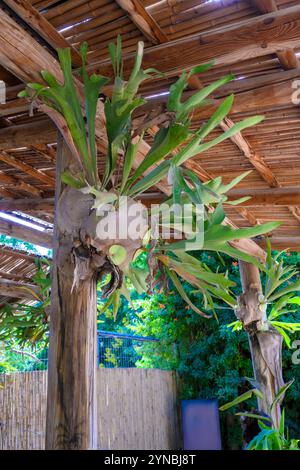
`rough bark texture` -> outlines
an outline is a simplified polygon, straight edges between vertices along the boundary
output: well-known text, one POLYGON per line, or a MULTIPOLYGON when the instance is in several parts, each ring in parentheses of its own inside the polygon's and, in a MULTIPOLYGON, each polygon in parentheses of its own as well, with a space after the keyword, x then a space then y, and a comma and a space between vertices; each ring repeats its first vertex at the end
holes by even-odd
MULTIPOLYGON (((74 248, 74 239, 76 239, 76 228, 73 235, 69 229, 64 229, 63 222, 59 216, 61 212, 60 196, 66 188, 60 187, 60 173, 71 161, 69 153, 65 146, 60 139, 57 162, 56 213, 56 221, 60 221, 55 228, 55 238, 52 289, 48 383, 47 420, 46 429, 46 449, 97 449, 96 390, 96 271, 92 265, 88 250, 74 248), (73 283, 76 278, 78 283, 73 283)), ((78 208, 75 200, 73 215, 80 228, 80 218, 83 214, 78 208)), ((83 210, 88 216, 89 210, 88 204, 83 210)))
MULTIPOLYGON (((269 415, 269 409, 274 399, 276 394, 284 384, 282 376, 282 336, 268 323, 265 310, 260 304, 259 299, 262 290, 259 271, 257 267, 245 262, 240 262, 240 271, 243 290, 243 294, 239 297, 238 308, 236 314, 238 319, 242 321, 244 327, 248 334, 254 375, 258 387, 265 396, 265 400, 258 400, 259 411, 269 415)), ((275 427, 279 427, 280 417, 280 404, 272 409, 271 416, 275 427)))

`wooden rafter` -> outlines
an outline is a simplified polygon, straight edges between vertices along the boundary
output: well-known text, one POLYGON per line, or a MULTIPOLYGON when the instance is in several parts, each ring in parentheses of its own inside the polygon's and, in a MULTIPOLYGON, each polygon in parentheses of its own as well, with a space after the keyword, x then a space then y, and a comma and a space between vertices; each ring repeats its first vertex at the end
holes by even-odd
POLYGON ((300 204, 300 187, 289 187, 285 188, 265 189, 234 189, 229 192, 229 200, 239 199, 248 196, 252 198, 248 200, 241 203, 242 207, 269 206, 279 206, 283 207, 290 206, 296 206, 300 204))
POLYGON ((0 218, 0 233, 22 240, 29 243, 36 244, 48 248, 52 248, 52 231, 39 231, 29 227, 10 221, 4 220, 0 218))
POLYGON ((24 21, 41 37, 50 45, 54 48, 64 48, 68 47, 71 48, 71 52, 72 60, 74 66, 80 67, 82 63, 80 54, 75 48, 71 46, 63 36, 33 7, 29 1, 25 0, 3 0, 5 4, 9 7, 24 21))
POLYGON ((36 169, 11 155, 7 154, 6 152, 0 151, 0 161, 4 162, 8 165, 12 167, 16 168, 38 180, 52 187, 56 186, 55 185, 55 179, 51 177, 41 171, 36 169))
POLYGON ((23 181, 15 177, 13 177, 4 173, 5 172, 0 172, 0 185, 8 186, 9 188, 13 188, 13 190, 20 190, 35 196, 40 196, 42 193, 42 191, 30 184, 26 183, 23 181))
POLYGON ((19 113, 23 113, 29 110, 29 106, 28 102, 24 99, 20 99, 16 98, 16 99, 8 101, 4 104, 0 104, 0 117, 6 117, 15 114, 19 113))
POLYGON ((244 207, 236 207, 234 208, 237 213, 238 213, 253 226, 260 224, 260 221, 256 219, 256 217, 248 210, 244 207))
MULTIPOLYGON (((291 47, 287 47, 282 49, 277 49, 276 54, 282 66, 285 70, 294 69, 299 66, 298 59, 293 48, 291 47)), ((260 12, 264 14, 266 13, 270 13, 278 11, 277 5, 275 0, 252 0, 252 2, 260 12)))
POLYGON ((55 142, 57 138, 57 132, 54 125, 50 119, 43 119, 43 120, 32 123, 17 125, 2 129, 0 129, 0 150, 8 150, 23 147, 28 147, 32 145, 36 145, 55 142))
POLYGON ((26 198, 24 199, 16 199, 12 200, 10 199, 0 200, 0 211, 21 211, 25 212, 30 211, 28 212, 34 211, 33 212, 37 211, 44 212, 53 212, 54 208, 54 198, 26 198))
POLYGON ((116 3, 127 13, 130 18, 134 23, 140 30, 151 42, 155 44, 167 42, 168 38, 164 32, 156 21, 149 12, 145 8, 140 0, 116 0, 116 3))
POLYGON ((0 194, 5 198, 10 198, 8 199, 12 198, 12 199, 16 197, 16 195, 12 192, 5 188, 1 187, 0 188, 0 194))
MULTIPOLYGON (((290 249, 292 251, 300 251, 300 237, 284 236, 272 236, 271 240, 272 244, 272 248, 276 250, 290 249)), ((260 239, 262 240, 256 240, 256 241, 262 248, 266 248, 266 244, 265 239, 260 239)))
POLYGON ((17 298, 22 298, 32 300, 37 300, 38 290, 36 286, 32 284, 20 283, 16 282, 12 280, 4 279, 0 278, 0 295, 3 296, 17 298))
POLYGON ((289 209, 292 214, 296 220, 300 223, 300 209, 299 207, 289 206, 288 207, 289 209))
MULTIPOLYGON (((240 132, 233 135, 230 139, 240 150, 243 154, 250 162, 260 175, 268 184, 271 187, 278 187, 279 184, 273 172, 270 168, 265 162, 262 156, 257 152, 253 148, 247 140, 240 132)), ((225 131, 229 130, 230 128, 234 126, 234 122, 230 118, 225 118, 223 122, 220 123, 221 128, 225 131)))

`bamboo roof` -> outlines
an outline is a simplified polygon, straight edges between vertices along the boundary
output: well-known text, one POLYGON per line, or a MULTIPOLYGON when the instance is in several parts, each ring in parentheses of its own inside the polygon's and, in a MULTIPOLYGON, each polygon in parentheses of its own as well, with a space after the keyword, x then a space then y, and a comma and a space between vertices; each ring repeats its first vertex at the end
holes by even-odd
MULTIPOLYGON (((53 207, 57 132, 49 117, 37 111, 30 113, 26 102, 17 98, 25 80, 35 80, 42 65, 55 67, 56 47, 72 46, 74 74, 79 65, 79 46, 84 40, 89 42, 89 68, 105 75, 111 75, 107 46, 118 34, 122 34, 125 57, 125 73, 130 70, 137 42, 142 39, 145 43, 144 64, 164 71, 166 76, 146 81, 141 88, 142 95, 148 98, 147 110, 160 106, 166 101, 168 89, 182 70, 215 58, 216 65, 191 83, 187 94, 231 71, 237 78, 214 93, 212 104, 193 115, 193 127, 198 128, 224 96, 235 92, 235 102, 229 117, 215 133, 219 134, 243 117, 263 113, 266 119, 258 125, 196 157, 188 165, 204 180, 221 175, 227 182, 245 170, 253 170, 232 192, 232 196, 251 195, 252 199, 237 207, 226 206, 227 217, 237 226, 247 226, 279 219, 283 224, 272 234, 273 248, 278 249, 288 248, 300 250, 300 106, 292 102, 293 83, 300 78, 300 2, 288 0, 92 0, 3 0, 0 6, 0 80, 4 80, 7 86, 7 103, 0 105, 0 211, 11 213, 17 211, 34 216, 49 223, 53 222, 53 207)), ((0 219, 0 232, 51 247, 51 227, 37 233, 28 228, 0 219)), ((17 261, 2 250, 0 257, 0 278, 2 270, 8 274, 7 279, 18 280, 14 275, 27 279, 32 273, 29 259, 11 271, 10 266, 17 261)), ((147 201, 163 198, 162 188, 151 188, 147 201)), ((156 131, 152 129, 144 139, 150 143, 156 131)), ((105 156, 99 152, 100 171, 105 156)), ((254 240, 263 247, 264 240, 254 240)))

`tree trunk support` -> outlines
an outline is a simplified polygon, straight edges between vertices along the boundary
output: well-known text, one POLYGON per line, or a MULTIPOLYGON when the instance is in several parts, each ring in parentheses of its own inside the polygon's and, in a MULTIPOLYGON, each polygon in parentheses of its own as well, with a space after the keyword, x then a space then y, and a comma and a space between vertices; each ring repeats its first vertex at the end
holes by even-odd
POLYGON ((238 307, 236 313, 237 317, 242 323, 245 330, 247 331, 249 340, 254 376, 257 387, 263 394, 265 398, 264 400, 258 400, 259 411, 271 416, 275 428, 279 427, 281 413, 279 404, 273 407, 270 414, 270 407, 278 391, 284 384, 282 376, 282 337, 272 325, 268 322, 266 312, 266 305, 261 303, 262 295, 262 289, 259 268, 252 264, 241 261, 239 263, 243 293, 238 300, 238 307))
POLYGON ((96 355, 96 298, 96 272, 91 268, 88 255, 83 251, 77 254, 74 248, 74 237, 69 232, 64 230, 59 211, 59 200, 65 188, 61 181, 61 172, 72 164, 72 158, 68 149, 59 135, 56 169, 56 186, 54 243, 52 283, 48 383, 46 434, 46 449, 97 449, 96 372, 97 368, 96 355), (79 281, 74 284, 74 280, 80 271, 79 281))

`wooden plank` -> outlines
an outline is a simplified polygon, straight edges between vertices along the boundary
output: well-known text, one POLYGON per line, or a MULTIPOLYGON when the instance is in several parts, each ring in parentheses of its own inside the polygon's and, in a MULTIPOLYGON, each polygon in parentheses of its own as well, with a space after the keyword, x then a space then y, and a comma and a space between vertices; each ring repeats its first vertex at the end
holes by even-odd
POLYGON ((148 39, 154 44, 167 42, 168 38, 167 36, 156 21, 149 12, 145 8, 140 0, 115 0, 118 4, 128 15, 133 22, 148 39))
MULTIPOLYGON (((228 65, 241 61, 274 53, 280 48, 291 47, 300 47, 300 5, 271 13, 255 17, 230 26, 186 37, 146 49, 143 61, 144 67, 159 66, 159 70, 173 76, 179 73, 184 68, 188 68, 210 60, 213 54, 217 65, 228 65)), ((105 75, 111 74, 111 65, 109 60, 105 60, 91 66, 91 70, 96 70, 105 75)), ((131 68, 136 54, 129 54, 125 56, 124 65, 127 73, 131 68)))
POLYGON ((36 211, 49 212, 53 212, 54 208, 54 198, 27 198, 23 199, 0 199, 0 211, 36 211))
POLYGON ((50 119, 43 119, 43 120, 32 123, 17 125, 2 129, 0 129, 0 150, 8 150, 23 147, 27 147, 36 144, 42 144, 56 142, 57 136, 57 131, 53 123, 50 119))
POLYGON ((0 278, 0 295, 9 297, 32 300, 37 300, 36 294, 37 296, 39 293, 38 289, 35 285, 17 282, 11 280, 0 278))
POLYGON ((42 192, 42 191, 30 184, 26 183, 23 181, 19 179, 6 174, 4 172, 0 171, 0 184, 2 184, 11 188, 11 189, 25 192, 35 196, 40 196, 42 192))
MULTIPOLYGON (((214 94, 210 105, 204 106, 194 112, 193 117, 195 119, 204 120, 208 119, 221 103, 224 97, 232 93, 235 93, 233 105, 229 114, 231 116, 238 113, 247 113, 245 112, 259 113, 266 109, 271 108, 273 109, 278 106, 288 106, 292 104, 291 97, 294 89, 292 87, 293 81, 300 78, 300 68, 297 69, 274 73, 253 78, 238 80, 231 82, 217 90, 214 94)), ((162 102, 166 102, 168 96, 160 96, 150 100, 139 110, 140 114, 150 112, 162 102)), ((183 94, 184 100, 191 96, 192 92, 188 91, 183 94)))
MULTIPOLYGON (((276 51, 276 54, 281 64, 285 70, 293 69, 299 67, 297 56, 292 48, 289 47, 276 51)), ((275 0, 252 0, 252 2, 260 12, 264 14, 273 12, 278 11, 277 5, 275 0)))
POLYGON ((256 206, 295 206, 300 205, 300 187, 286 187, 288 188, 265 189, 253 189, 247 188, 230 190, 229 194, 229 200, 233 200, 247 196, 251 196, 250 200, 242 202, 241 206, 245 207, 256 206))
MULTIPOLYGON (((289 251, 300 251, 300 237, 282 236, 272 236, 270 239, 272 247, 272 249, 277 250, 289 249, 289 251)), ((266 248, 266 244, 265 239, 260 239, 262 240, 257 240, 257 242, 261 247, 266 248)))
POLYGON ((9 116, 15 114, 28 112, 29 108, 29 104, 27 100, 19 98, 21 99, 16 98, 16 99, 5 102, 7 103, 0 104, 0 117, 4 117, 9 116))
MULTIPOLYGON (((240 150, 243 154, 250 162, 260 175, 268 184, 271 187, 275 187, 279 186, 279 184, 274 173, 266 163, 261 155, 253 149, 249 142, 245 139, 239 131, 233 136, 230 139, 240 150)), ((220 125, 224 132, 228 130, 234 126, 234 122, 229 118, 225 118, 220 125)))
POLYGON ((28 0, 4 0, 4 3, 7 5, 27 24, 37 33, 50 45, 54 48, 64 48, 69 47, 71 50, 72 61, 74 66, 80 67, 82 63, 80 54, 75 48, 70 45, 67 41, 51 24, 51 23, 34 8, 28 0))
POLYGON ((29 227, 10 221, 4 220, 0 218, 0 233, 6 235, 34 244, 44 247, 48 248, 52 248, 52 231, 39 231, 29 227))

